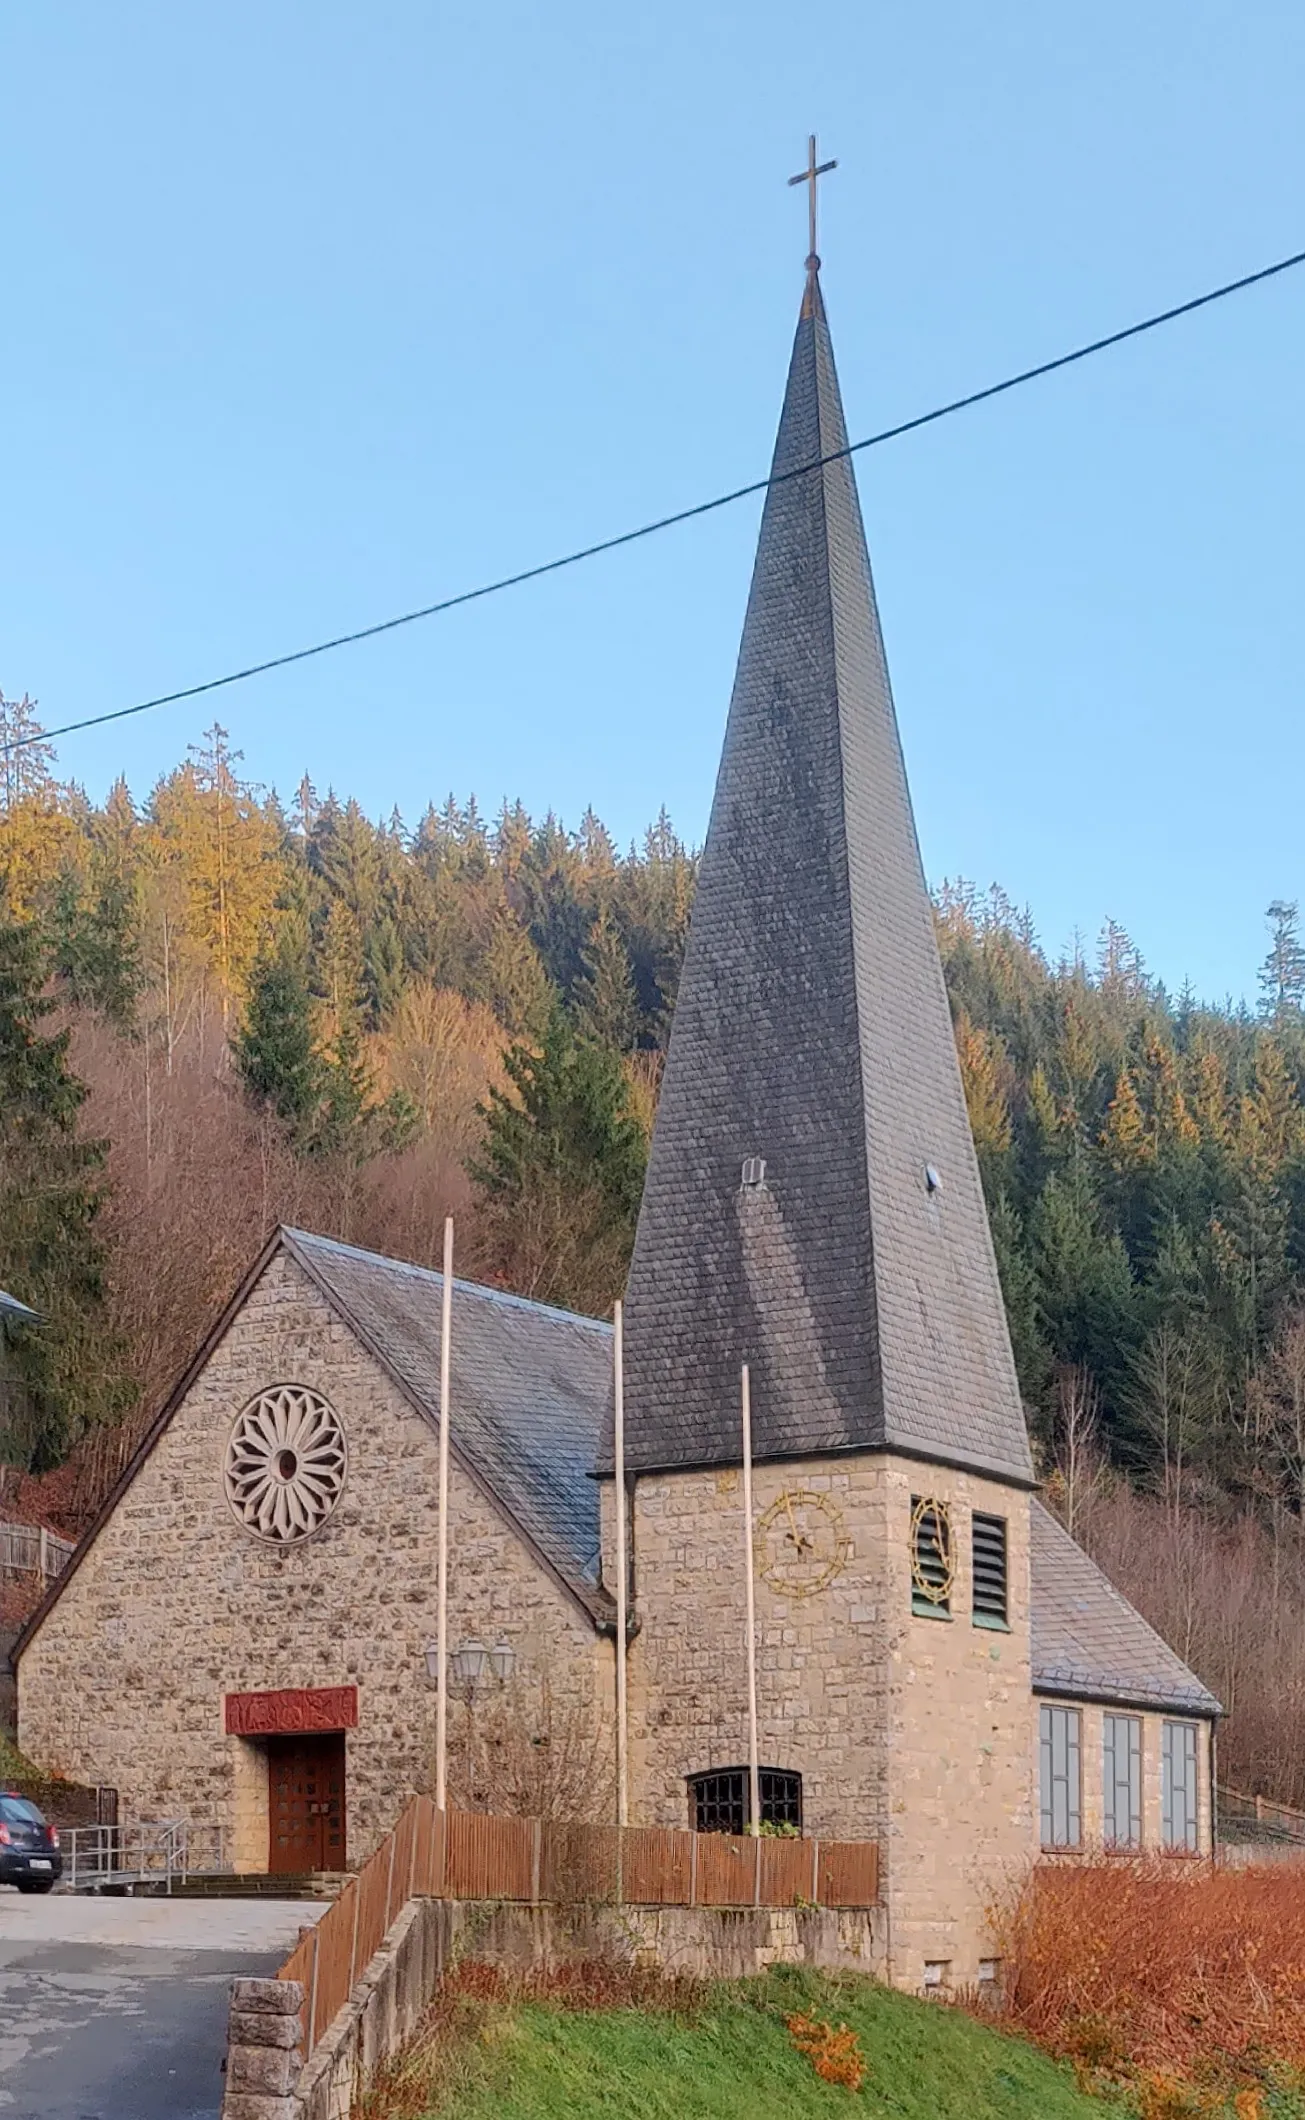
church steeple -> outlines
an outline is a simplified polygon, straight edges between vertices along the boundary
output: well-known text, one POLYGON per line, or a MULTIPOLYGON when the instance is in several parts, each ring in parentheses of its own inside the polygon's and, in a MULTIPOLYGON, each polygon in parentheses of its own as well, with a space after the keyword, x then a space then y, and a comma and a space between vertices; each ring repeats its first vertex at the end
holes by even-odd
MULTIPOLYGON (((739 1364, 751 1364, 755 1449, 761 1458, 889 1448, 1023 1481, 1031 1477, 1028 1444, 910 804, 851 462, 813 240, 637 1235, 626 1309, 626 1461, 634 1470, 737 1462, 739 1364)), ((817 176, 813 141, 805 182, 817 176)))

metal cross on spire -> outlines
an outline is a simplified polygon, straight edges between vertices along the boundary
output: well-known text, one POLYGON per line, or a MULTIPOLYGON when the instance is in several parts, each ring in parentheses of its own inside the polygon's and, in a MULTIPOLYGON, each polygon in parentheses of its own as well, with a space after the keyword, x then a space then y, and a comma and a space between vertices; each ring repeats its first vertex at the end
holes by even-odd
POLYGON ((834 159, 818 164, 816 136, 812 134, 809 138, 808 167, 787 180, 790 186, 806 183, 808 187, 809 217, 809 254, 806 262, 809 271, 813 272, 819 269, 820 261, 817 251, 817 187, 819 178, 837 167, 837 163, 834 159))

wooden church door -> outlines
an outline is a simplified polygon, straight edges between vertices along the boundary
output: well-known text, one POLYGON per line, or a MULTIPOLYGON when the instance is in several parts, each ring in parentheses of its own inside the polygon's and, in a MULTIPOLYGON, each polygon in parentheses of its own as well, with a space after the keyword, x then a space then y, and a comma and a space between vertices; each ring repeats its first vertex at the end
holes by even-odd
POLYGON ((346 1860, 345 1809, 345 1739, 342 1732, 324 1735, 275 1737, 269 1740, 269 1814, 270 1822, 269 1873, 299 1875, 315 1871, 343 1871, 346 1860))

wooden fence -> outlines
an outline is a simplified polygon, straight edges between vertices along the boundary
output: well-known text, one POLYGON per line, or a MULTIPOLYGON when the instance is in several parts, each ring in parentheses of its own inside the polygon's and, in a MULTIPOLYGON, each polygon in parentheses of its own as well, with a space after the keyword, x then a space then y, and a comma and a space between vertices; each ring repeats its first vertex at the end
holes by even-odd
POLYGON ((1305 1844, 1305 1812, 1260 1796, 1251 1796, 1227 1787, 1220 1787, 1217 1793, 1220 1838, 1229 1838, 1229 1828, 1241 1827, 1248 1838, 1305 1844))
POLYGON ((11 1522, 0 1522, 0 1573, 21 1574, 38 1573, 47 1583, 62 1573, 75 1548, 74 1543, 59 1537, 42 1526, 11 1522))
POLYGON ((279 1977, 304 1986, 304 2055, 310 2056, 406 1902, 414 1896, 538 1903, 604 1902, 651 1906, 868 1908, 878 1901, 878 1848, 876 1843, 824 1843, 814 1840, 706 1834, 658 1828, 570 1825, 436 1809, 430 1797, 413 1797, 392 1832, 281 1967, 279 1977))

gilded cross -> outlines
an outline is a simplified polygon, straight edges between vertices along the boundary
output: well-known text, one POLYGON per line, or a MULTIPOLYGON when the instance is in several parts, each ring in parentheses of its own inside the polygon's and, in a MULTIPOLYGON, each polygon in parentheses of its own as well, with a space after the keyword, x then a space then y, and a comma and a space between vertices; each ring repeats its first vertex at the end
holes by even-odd
POLYGON ((837 167, 836 159, 817 164, 817 148, 816 135, 809 137, 808 167, 788 180, 790 186, 804 184, 808 185, 809 217, 809 245, 808 268, 814 270, 820 265, 817 253, 817 187, 819 178, 837 167))

